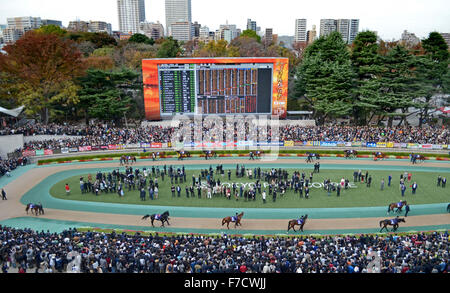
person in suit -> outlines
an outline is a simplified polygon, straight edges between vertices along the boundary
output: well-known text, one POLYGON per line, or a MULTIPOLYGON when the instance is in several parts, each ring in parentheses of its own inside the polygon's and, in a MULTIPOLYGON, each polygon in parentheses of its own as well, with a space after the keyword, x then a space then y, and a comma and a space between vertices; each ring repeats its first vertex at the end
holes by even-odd
POLYGON ((415 182, 411 185, 412 189, 412 194, 415 194, 418 186, 416 182, 415 182))
POLYGON ((2 193, 2 200, 7 200, 6 193, 4 189, 2 187, 1 195, 2 193))

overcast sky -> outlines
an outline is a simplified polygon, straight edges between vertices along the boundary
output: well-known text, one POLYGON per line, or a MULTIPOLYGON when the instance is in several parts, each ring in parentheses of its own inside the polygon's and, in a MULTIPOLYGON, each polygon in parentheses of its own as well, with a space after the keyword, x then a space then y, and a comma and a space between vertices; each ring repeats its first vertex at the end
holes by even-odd
MULTIPOLYGON (((414 33, 421 39, 426 38, 431 31, 450 32, 450 0, 444 0, 309 0, 192 0, 192 20, 207 26, 212 30, 218 29, 220 24, 224 24, 228 20, 228 24, 236 24, 238 28, 245 29, 247 18, 257 21, 257 25, 263 30, 267 28, 273 28, 274 34, 294 36, 295 18, 306 18, 308 30, 315 24, 319 31, 320 19, 325 18, 355 18, 360 19, 360 31, 365 30, 377 31, 379 36, 385 40, 399 39, 404 29, 414 33)), ((78 19, 87 21, 92 20, 106 21, 112 24, 113 30, 118 30, 117 0, 0 0, 0 24, 7 24, 7 17, 31 16, 49 19, 61 20, 66 27, 71 20, 78 19)), ((160 21, 165 27, 165 15, 164 0, 145 0, 147 21, 160 21)))

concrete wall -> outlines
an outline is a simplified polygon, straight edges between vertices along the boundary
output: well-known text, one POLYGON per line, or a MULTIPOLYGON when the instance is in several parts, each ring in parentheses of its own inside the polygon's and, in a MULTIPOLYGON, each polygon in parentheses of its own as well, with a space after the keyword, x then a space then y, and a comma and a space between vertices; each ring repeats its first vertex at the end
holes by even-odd
POLYGON ((14 135, 0 136, 0 155, 2 159, 6 159, 7 158, 7 154, 13 152, 17 149, 23 147, 24 138, 22 134, 18 134, 20 135, 14 135))

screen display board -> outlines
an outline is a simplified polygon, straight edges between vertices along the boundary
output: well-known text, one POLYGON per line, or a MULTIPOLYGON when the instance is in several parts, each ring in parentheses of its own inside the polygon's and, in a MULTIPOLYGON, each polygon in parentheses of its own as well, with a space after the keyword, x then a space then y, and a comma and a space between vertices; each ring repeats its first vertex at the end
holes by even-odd
POLYGON ((146 120, 159 120, 164 117, 168 117, 178 114, 228 115, 233 114, 268 114, 277 115, 285 119, 287 110, 288 64, 288 58, 197 58, 191 59, 178 58, 174 59, 143 59, 144 95, 146 120))

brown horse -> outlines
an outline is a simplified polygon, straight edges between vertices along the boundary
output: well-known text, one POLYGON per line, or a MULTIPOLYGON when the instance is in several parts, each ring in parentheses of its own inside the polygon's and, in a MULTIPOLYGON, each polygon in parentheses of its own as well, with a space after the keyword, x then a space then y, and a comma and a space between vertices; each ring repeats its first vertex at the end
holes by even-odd
POLYGON ((389 225, 393 226, 393 230, 391 230, 395 232, 398 229, 399 225, 398 223, 403 222, 405 223, 406 222, 404 218, 399 218, 398 215, 396 219, 386 219, 379 222, 380 228, 383 224, 383 226, 380 231, 380 232, 384 229, 386 229, 388 232, 387 226, 389 225))
POLYGON ((296 233, 295 226, 298 225, 300 226, 300 229, 303 233, 303 228, 305 224, 308 217, 308 215, 304 215, 306 216, 303 216, 299 219, 290 220, 288 224, 288 231, 292 228, 296 233))
POLYGON ((223 218, 222 222, 222 226, 226 223, 227 225, 228 230, 229 228, 229 224, 230 222, 234 222, 235 223, 235 227, 236 229, 238 225, 241 226, 241 220, 244 214, 244 212, 241 213, 235 217, 230 217, 230 216, 223 218), (234 218, 236 219, 233 219, 234 218))
POLYGON ((380 159, 381 160, 386 158, 386 155, 384 153, 380 152, 373 152, 372 155, 374 156, 374 160, 380 159))
POLYGON ((37 204, 34 204, 28 203, 25 210, 28 215, 28 212, 31 208, 31 213, 37 216, 45 213, 44 212, 44 211, 41 203, 37 204))
POLYGON ((391 211, 393 212, 395 208, 397 208, 396 213, 400 213, 401 212, 403 207, 407 205, 407 201, 403 201, 403 200, 398 203, 392 203, 388 205, 388 209, 387 213, 388 215, 391 211), (399 204, 401 205, 398 205, 399 204))

